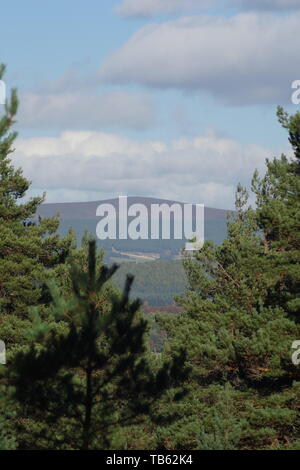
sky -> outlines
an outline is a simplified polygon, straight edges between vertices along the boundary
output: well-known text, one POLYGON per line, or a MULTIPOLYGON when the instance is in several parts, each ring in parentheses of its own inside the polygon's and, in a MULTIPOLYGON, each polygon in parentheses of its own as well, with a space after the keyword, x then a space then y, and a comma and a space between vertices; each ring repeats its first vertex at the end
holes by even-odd
POLYGON ((230 209, 234 207, 235 189, 238 183, 249 187, 255 167, 263 174, 266 159, 290 152, 286 133, 277 122, 276 107, 282 104, 291 114, 300 108, 291 102, 292 82, 300 79, 299 57, 300 45, 300 0, 100 0, 53 0, 49 2, 12 0, 1 5, 0 62, 7 64, 7 72, 4 78, 7 88, 18 87, 20 105, 16 129, 19 133, 12 158, 15 165, 22 167, 25 175, 32 183, 28 197, 46 192, 46 202, 73 202, 99 200, 123 195, 156 197, 204 204, 211 207, 230 209))

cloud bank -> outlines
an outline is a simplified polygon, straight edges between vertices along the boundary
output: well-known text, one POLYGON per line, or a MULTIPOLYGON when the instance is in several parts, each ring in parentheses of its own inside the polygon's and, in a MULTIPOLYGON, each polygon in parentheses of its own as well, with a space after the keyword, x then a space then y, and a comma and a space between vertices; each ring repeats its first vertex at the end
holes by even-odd
POLYGON ((126 17, 140 17, 144 18, 162 14, 167 14, 181 12, 185 12, 193 10, 212 8, 217 5, 215 0, 123 0, 116 8, 117 13, 126 17))
POLYGON ((81 92, 47 93, 32 93, 24 94, 21 98, 20 112, 18 118, 20 126, 35 128, 49 128, 98 129, 104 127, 131 128, 143 130, 154 125, 156 121, 156 115, 154 102, 147 94, 130 92, 123 90, 119 90, 101 94, 81 92))
POLYGON ((232 6, 233 6, 250 10, 271 10, 275 11, 288 10, 293 10, 300 9, 300 4, 299 0, 231 0, 230 2, 232 6))
POLYGON ((40 192, 46 190, 48 194, 47 202, 55 202, 83 200, 94 200, 122 195, 134 195, 159 197, 191 202, 204 203, 209 206, 223 208, 234 208, 234 194, 237 183, 248 184, 255 167, 263 170, 265 158, 272 155, 266 148, 253 145, 243 145, 233 140, 210 134, 190 139, 182 138, 168 142, 143 140, 138 141, 112 134, 96 132, 68 131, 55 138, 33 138, 18 140, 13 158, 14 164, 19 165, 24 169, 24 173, 33 183, 34 190, 40 192))
POLYGON ((273 16, 262 14, 247 13, 228 18, 222 17, 201 17, 197 16, 170 21, 162 24, 149 24, 139 30, 121 47, 114 52, 100 67, 99 74, 101 80, 108 83, 119 84, 133 83, 160 89, 178 89, 186 91, 202 91, 210 93, 216 100, 231 105, 263 104, 267 103, 278 104, 290 102, 291 84, 299 75, 298 61, 296 59, 300 46, 299 26, 300 22, 300 13, 287 16, 273 16))
POLYGON ((191 11, 195 11, 213 9, 237 8, 245 10, 268 10, 277 11, 299 9, 300 5, 299 0, 123 0, 116 8, 116 12, 122 16, 126 17, 149 18, 158 15, 166 14, 187 13, 191 11))

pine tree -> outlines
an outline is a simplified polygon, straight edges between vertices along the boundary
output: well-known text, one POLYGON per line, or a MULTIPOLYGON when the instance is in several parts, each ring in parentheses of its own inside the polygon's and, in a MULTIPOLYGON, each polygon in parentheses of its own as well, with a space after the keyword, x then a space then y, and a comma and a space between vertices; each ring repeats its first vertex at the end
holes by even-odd
MULTIPOLYGON (((63 283, 68 271, 66 260, 70 252, 74 251, 74 238, 71 234, 67 237, 61 239, 57 233, 59 222, 58 218, 37 219, 36 214, 39 205, 44 201, 44 197, 36 197, 25 201, 27 191, 31 183, 22 175, 22 170, 15 168, 10 157, 14 150, 13 145, 18 133, 11 130, 15 122, 18 106, 18 98, 15 88, 7 101, 0 119, 0 340, 4 341, 6 345, 7 361, 8 365, 16 351, 22 349, 27 341, 25 334, 26 329, 30 327, 31 321, 28 315, 28 308, 32 305, 39 305, 40 310, 46 317, 49 294, 46 283, 49 278, 55 277, 59 283, 63 283)), ((0 408, 0 420, 3 425, 3 433, 6 426, 2 423, 8 422, 10 430, 18 418, 18 412, 6 414, 6 407, 0 408)), ((3 385, 2 394, 6 404, 11 402, 8 398, 7 387, 3 385)), ((13 440, 8 440, 3 437, 1 447, 13 446, 13 440)), ((0 64, 0 79, 2 79, 6 68, 0 64)), ((7 383, 1 375, 0 385, 7 383)), ((10 403, 9 407, 13 410, 14 405, 10 403)))
MULTIPOLYGON (((72 274, 73 293, 66 300, 54 284, 51 288, 53 301, 47 323, 40 317, 37 306, 33 311, 33 325, 30 331, 33 344, 25 351, 20 351, 16 356, 10 373, 16 390, 15 397, 31 418, 35 418, 37 425, 28 429, 33 434, 37 448, 72 449, 107 449, 114 445, 124 427, 137 424, 146 416, 153 422, 163 422, 164 418, 157 408, 158 401, 170 388, 177 386, 171 398, 176 402, 183 396, 184 392, 179 383, 187 376, 187 370, 184 364, 184 354, 181 352, 154 373, 146 359, 145 334, 147 330, 147 322, 139 316, 140 302, 128 300, 133 279, 129 275, 122 295, 111 294, 109 300, 105 294, 105 287, 116 269, 116 265, 109 268, 103 266, 97 267, 95 242, 90 240, 88 261, 86 271, 78 264, 73 265, 72 274), (61 326, 59 331, 51 326, 50 317, 56 326, 59 321, 61 326)), ((171 421, 172 415, 165 418, 171 421)))
POLYGON ((206 417, 200 424, 200 431, 198 437, 198 448, 201 450, 235 450, 238 446, 244 434, 246 434, 249 426, 245 418, 238 416, 235 397, 236 397, 230 385, 226 384, 225 387, 221 387, 216 393, 216 406, 210 407, 206 417))
MULTIPOLYGON (((243 187, 238 187, 236 201, 236 213, 228 224, 228 237, 219 247, 207 241, 194 258, 186 257, 185 267, 189 282, 189 290, 180 300, 185 312, 171 321, 160 320, 169 337, 166 353, 180 347, 186 347, 188 360, 192 367, 193 382, 190 386, 193 399, 193 411, 186 404, 185 415, 180 432, 174 426, 165 432, 162 439, 172 439, 174 446, 181 444, 185 434, 185 445, 197 448, 199 431, 210 436, 217 423, 212 409, 223 401, 215 387, 228 383, 231 387, 227 394, 231 394, 236 407, 238 421, 246 419, 248 426, 240 439, 235 442, 236 448, 281 448, 297 446, 300 437, 299 394, 300 369, 291 360, 292 342, 300 338, 299 306, 300 280, 300 191, 299 165, 300 133, 300 113, 290 117, 279 107, 278 114, 279 120, 288 130, 291 143, 296 157, 290 160, 284 156, 267 162, 267 172, 261 179, 255 171, 252 187, 255 194, 257 207, 253 209, 248 204, 248 193, 243 187)), ((224 418, 219 414, 218 429, 225 426, 224 418)))
MULTIPOLYGON (((14 150, 13 145, 18 133, 11 131, 11 127, 16 123, 15 119, 18 107, 17 93, 15 88, 5 106, 5 111, 0 120, 0 309, 1 315, 12 315, 26 318, 28 305, 41 304, 46 293, 43 287, 46 279, 53 274, 53 268, 64 261, 67 255, 71 242, 70 238, 60 239, 56 233, 59 223, 56 218, 44 219, 32 224, 31 219, 35 218, 38 207, 44 200, 44 196, 31 198, 28 202, 24 202, 24 198, 31 183, 23 176, 21 169, 15 169, 9 157, 14 150)), ((5 68, 2 64, 0 68, 0 78, 2 80, 5 68)), ((4 339, 10 341, 9 337, 4 339)))

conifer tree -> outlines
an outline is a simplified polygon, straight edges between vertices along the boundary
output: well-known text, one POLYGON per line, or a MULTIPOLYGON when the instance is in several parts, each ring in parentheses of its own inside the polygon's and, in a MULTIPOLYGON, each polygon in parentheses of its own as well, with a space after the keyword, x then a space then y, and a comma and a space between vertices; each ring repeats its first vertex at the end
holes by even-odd
POLYGON ((36 448, 73 449, 107 449, 114 445, 123 427, 139 423, 141 417, 146 416, 154 422, 170 421, 173 417, 169 415, 165 418, 158 410, 158 400, 172 387, 176 386, 175 391, 168 398, 177 401, 185 394, 179 383, 187 377, 187 370, 184 364, 184 355, 182 351, 154 373, 146 359, 145 336, 147 329, 147 322, 138 315, 140 304, 138 300, 131 302, 129 298, 130 289, 133 279, 129 275, 122 295, 112 294, 110 299, 103 300, 103 294, 107 283, 115 271, 116 267, 97 266, 95 241, 90 241, 87 269, 83 271, 80 265, 74 265, 72 271, 73 292, 66 300, 54 284, 51 288, 53 299, 47 323, 40 317, 37 306, 33 311, 33 325, 30 331, 32 342, 31 346, 16 355, 10 376, 16 389, 15 396, 30 416, 35 417, 37 425, 29 430, 35 434, 36 448), (60 331, 51 326, 51 317, 56 326, 59 321, 61 325, 60 331), (102 309, 104 301, 107 308, 102 309))
POLYGON ((200 431, 198 437, 198 446, 200 450, 235 450, 244 435, 247 431, 249 427, 246 419, 240 417, 236 411, 236 405, 232 388, 230 385, 226 384, 225 387, 219 387, 218 392, 216 389, 216 396, 218 396, 216 406, 212 407, 209 407, 209 411, 202 422, 200 424, 200 431))
MULTIPOLYGON (((300 184, 299 170, 300 128, 300 113, 290 117, 279 107, 278 112, 279 121, 288 129, 290 142, 295 154, 292 160, 284 156, 267 162, 267 171, 262 179, 255 171, 252 187, 255 194, 257 207, 253 209, 248 204, 248 193, 243 187, 238 187, 236 201, 236 214, 228 224, 228 237, 219 247, 208 241, 194 258, 186 257, 185 266, 190 288, 180 300, 185 312, 172 320, 160 320, 169 337, 166 353, 180 347, 186 347, 188 360, 192 367, 192 379, 190 399, 194 408, 185 407, 185 416, 179 432, 176 426, 162 433, 161 441, 172 439, 175 447, 185 440, 185 445, 196 448, 199 444, 199 428, 203 435, 211 436, 217 424, 213 409, 222 403, 222 398, 216 388, 228 384, 227 393, 235 404, 237 423, 247 422, 247 426, 234 443, 236 449, 293 448, 298 447, 300 436, 299 395, 300 369, 291 362, 292 343, 300 337, 299 307, 300 279, 300 184)), ((219 442, 226 440, 219 434, 226 429, 226 416, 220 414, 218 418, 219 442)))
MULTIPOLYGON (((53 275, 53 269, 66 258, 71 241, 68 237, 60 240, 56 232, 59 223, 56 218, 43 219, 35 223, 29 221, 34 218, 39 205, 44 201, 44 197, 34 197, 24 203, 24 198, 31 183, 23 176, 21 168, 15 169, 9 156, 14 152, 13 144, 17 136, 11 129, 14 124, 18 107, 17 91, 14 89, 6 103, 0 121, 0 311, 1 315, 9 314, 26 319, 28 306, 43 302, 46 293, 43 287, 48 276, 53 275)), ((0 79, 2 79, 6 68, 2 65, 0 69, 0 79)), ((2 338, 9 342, 11 338, 2 338)))
MULTIPOLYGON (((18 106, 17 92, 14 88, 4 107, 0 113, 0 339, 6 343, 7 361, 8 365, 16 351, 23 347, 27 340, 25 333, 31 322, 27 312, 30 305, 39 305, 40 311, 46 314, 46 307, 49 300, 49 294, 46 285, 47 279, 55 277, 61 284, 65 277, 67 269, 65 262, 70 251, 74 251, 74 238, 71 234, 67 237, 61 239, 57 233, 59 222, 57 218, 41 219, 37 220, 36 213, 39 206, 44 200, 44 196, 31 198, 26 203, 26 193, 30 186, 30 182, 24 177, 20 168, 16 169, 13 164, 11 157, 14 151, 13 145, 18 133, 11 130, 15 123, 18 106)), ((6 408, 2 403, 9 404, 9 409, 13 410, 14 406, 8 399, 6 380, 0 375, 1 398, 0 417, 3 435, 8 421, 10 430, 17 419, 18 413, 7 413, 6 408)), ((2 437, 2 448, 14 445, 12 439, 2 437)), ((4 77, 5 67, 0 64, 0 79, 4 77)), ((11 431, 7 431, 7 436, 11 436, 11 431)), ((8 366, 0 366, 3 370, 8 366)))

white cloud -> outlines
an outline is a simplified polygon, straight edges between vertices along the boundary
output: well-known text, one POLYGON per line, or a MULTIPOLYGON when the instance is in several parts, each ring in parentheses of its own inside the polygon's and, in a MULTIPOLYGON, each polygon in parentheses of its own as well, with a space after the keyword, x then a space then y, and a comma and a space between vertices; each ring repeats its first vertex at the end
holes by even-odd
POLYGON ((116 7, 116 11, 123 16, 128 17, 132 16, 137 17, 150 17, 156 15, 167 13, 173 13, 192 10, 199 9, 212 8, 218 3, 214 0, 124 0, 116 7))
POLYGON ((253 145, 243 145, 231 139, 218 137, 212 134, 189 139, 183 138, 168 142, 156 141, 137 141, 116 135, 96 132, 63 132, 59 137, 51 138, 42 137, 18 140, 13 158, 14 163, 22 167, 26 176, 33 181, 33 191, 42 189, 48 191, 48 202, 56 202, 82 200, 94 200, 117 196, 122 194, 159 197, 191 202, 197 202, 221 208, 233 208, 234 194, 237 183, 248 184, 255 168, 263 169, 265 158, 272 155, 266 148, 253 145))
POLYGON ((216 99, 229 104, 257 104, 290 102, 292 80, 299 78, 299 67, 296 59, 300 46, 299 26, 300 14, 278 17, 267 14, 258 15, 253 13, 237 15, 229 18, 221 17, 196 17, 183 18, 161 24, 150 24, 142 28, 136 33, 121 47, 114 52, 100 67, 99 74, 103 81, 116 84, 136 83, 151 87, 164 89, 169 88, 210 92, 216 99))
POLYGON ((237 7, 252 10, 281 10, 298 9, 300 8, 300 4, 299 0, 231 0, 231 4, 237 7))
POLYGON ((126 17, 142 17, 146 18, 156 16, 154 15, 168 14, 201 10, 230 8, 234 7, 246 10, 281 10, 296 9, 300 8, 300 4, 299 0, 123 0, 116 8, 117 13, 126 17))
POLYGON ((60 93, 29 93, 22 96, 21 101, 20 111, 18 119, 20 125, 27 127, 42 128, 81 128, 97 129, 108 126, 117 127, 143 129, 150 127, 155 123, 155 105, 151 98, 145 93, 137 93, 120 90, 101 94, 80 92, 77 91, 60 93))

